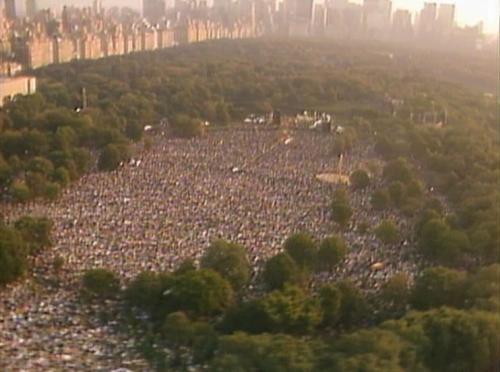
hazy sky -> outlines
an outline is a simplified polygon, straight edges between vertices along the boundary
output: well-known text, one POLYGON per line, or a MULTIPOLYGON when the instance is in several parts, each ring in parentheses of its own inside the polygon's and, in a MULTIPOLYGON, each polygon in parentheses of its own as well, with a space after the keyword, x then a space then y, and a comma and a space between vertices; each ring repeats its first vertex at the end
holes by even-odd
MULTIPOLYGON (((498 0, 450 0, 446 1, 436 0, 431 0, 444 3, 455 3, 457 6, 457 19, 460 24, 476 24, 483 19, 485 23, 485 31, 491 33, 498 33, 499 9, 498 0)), ((414 11, 419 11, 423 6, 424 0, 393 0, 393 9, 402 8, 410 9, 414 11)), ((127 5, 133 8, 140 8, 141 0, 102 0, 105 6, 127 5)), ((61 6, 66 3, 79 4, 90 4, 92 0, 39 0, 40 5, 50 4, 57 6, 61 6)), ((362 3, 362 0, 351 0, 354 2, 362 3)), ((315 0, 320 2, 323 0, 315 0)))

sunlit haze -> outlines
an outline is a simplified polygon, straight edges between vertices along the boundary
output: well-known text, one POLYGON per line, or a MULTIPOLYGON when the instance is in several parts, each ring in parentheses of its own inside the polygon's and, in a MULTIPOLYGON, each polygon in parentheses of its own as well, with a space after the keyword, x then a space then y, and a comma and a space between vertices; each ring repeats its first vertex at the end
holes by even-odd
MULTIPOLYGON (((497 0, 457 0, 455 1, 444 1, 440 3, 455 3, 457 6, 457 20, 460 25, 474 25, 481 21, 484 21, 484 31, 487 33, 498 33, 499 8, 497 0)), ((421 0, 393 0, 393 9, 411 9, 414 13, 421 10, 425 1, 421 0)), ((141 0, 105 0, 104 5, 109 7, 112 6, 128 6, 132 8, 139 9, 141 5, 141 0)), ((67 3, 77 5, 91 4, 91 0, 84 1, 82 0, 44 0, 39 2, 44 6, 59 6, 67 3)), ((362 0, 353 0, 353 2, 362 3, 362 0)), ((323 0, 316 0, 320 2, 323 0)))

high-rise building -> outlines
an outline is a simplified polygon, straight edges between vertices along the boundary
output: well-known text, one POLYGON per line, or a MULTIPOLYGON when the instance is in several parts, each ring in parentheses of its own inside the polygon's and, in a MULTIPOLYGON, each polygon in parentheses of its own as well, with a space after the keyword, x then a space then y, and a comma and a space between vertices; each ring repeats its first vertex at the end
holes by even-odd
POLYGON ((38 12, 37 4, 36 0, 26 0, 25 6, 26 8, 26 16, 29 18, 34 18, 38 12))
POLYGON ((321 4, 316 4, 315 3, 314 8, 312 23, 313 27, 312 28, 313 34, 320 36, 325 35, 326 17, 327 14, 325 5, 321 4))
POLYGON ((389 31, 391 23, 392 2, 389 0, 364 0, 363 7, 363 21, 364 31, 369 35, 374 37, 381 36, 389 31))
POLYGON ((92 7, 93 13, 94 15, 98 15, 102 14, 103 8, 102 4, 102 0, 93 0, 92 7))
POLYGON ((310 33, 312 19, 313 9, 314 0, 286 0, 285 4, 285 8, 286 16, 288 23, 288 34, 291 36, 308 36, 310 33))
POLYGON ((286 6, 289 17, 297 19, 306 19, 311 22, 313 10, 313 0, 286 0, 286 6))
POLYGON ((455 23, 455 15, 456 11, 455 4, 440 4, 437 19, 437 26, 441 34, 448 33, 452 30, 455 23))
POLYGON ((231 6, 232 1, 230 0, 213 0, 213 7, 217 9, 219 9, 228 10, 231 6))
POLYGON ((17 17, 16 6, 16 1, 14 0, 5 0, 4 2, 5 16, 9 19, 14 19, 17 17))
POLYGON ((363 6, 349 2, 349 0, 332 0, 327 3, 326 28, 326 34, 330 37, 340 38, 342 39, 349 38, 360 35, 363 15, 363 6))
POLYGON ((422 36, 429 36, 435 33, 436 29, 437 11, 437 3, 425 3, 423 8, 420 14, 419 25, 419 34, 422 36))
POLYGON ((398 9, 394 12, 393 17, 393 39, 398 40, 408 40, 413 34, 413 30, 412 15, 409 10, 398 9))
POLYGON ((166 13, 166 5, 164 0, 143 0, 143 17, 152 23, 156 23, 164 17, 166 13))

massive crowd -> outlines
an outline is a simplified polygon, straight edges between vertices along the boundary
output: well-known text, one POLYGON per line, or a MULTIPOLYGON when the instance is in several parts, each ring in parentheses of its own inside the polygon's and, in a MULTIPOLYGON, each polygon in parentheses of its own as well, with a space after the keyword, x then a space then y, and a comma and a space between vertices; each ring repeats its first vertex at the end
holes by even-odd
MULTIPOLYGON (((59 200, 49 203, 37 202, 22 206, 4 206, 8 220, 23 215, 47 216, 55 222, 54 248, 39 258, 35 266, 35 278, 48 281, 54 274, 51 266, 55 257, 63 257, 65 264, 57 284, 38 290, 20 283, 5 289, 0 301, 0 369, 30 369, 35 361, 65 368, 75 368, 75 358, 82 359, 80 367, 87 365, 102 366, 102 370, 135 359, 133 347, 120 339, 111 326, 88 321, 77 302, 77 281, 83 270, 99 267, 107 268, 127 279, 144 270, 172 270, 187 258, 198 260, 213 239, 223 238, 245 246, 257 274, 265 260, 281 250, 284 240, 295 232, 308 231, 318 240, 336 231, 329 209, 335 185, 318 181, 316 175, 337 170, 333 135, 306 130, 292 130, 287 133, 272 129, 261 129, 251 125, 229 130, 212 130, 205 137, 189 140, 172 139, 160 134, 154 136, 151 150, 139 150, 132 161, 114 172, 89 174, 70 187, 59 200), (105 342, 122 347, 97 347, 105 342)), ((397 272, 416 273, 416 261, 412 255, 410 227, 405 219, 390 212, 374 212, 369 205, 372 187, 367 190, 353 193, 350 198, 354 211, 353 222, 343 235, 352 250, 337 271, 320 275, 323 280, 348 277, 363 289, 374 290, 388 277, 397 272), (361 221, 375 227, 384 218, 393 218, 401 229, 401 243, 386 247, 370 232, 360 232, 357 224, 361 221), (382 264, 377 271, 372 269, 375 263, 382 264)), ((360 146, 345 156, 343 170, 348 174, 373 155, 373 148, 360 146)), ((376 175, 375 184, 380 181, 380 175, 376 175)))

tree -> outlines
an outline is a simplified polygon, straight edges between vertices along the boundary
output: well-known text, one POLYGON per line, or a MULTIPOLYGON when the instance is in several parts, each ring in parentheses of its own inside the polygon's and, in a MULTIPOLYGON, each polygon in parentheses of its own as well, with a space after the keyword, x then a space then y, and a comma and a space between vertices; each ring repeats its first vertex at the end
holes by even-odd
POLYGON ((213 316, 230 307, 233 302, 233 292, 230 284, 215 271, 208 269, 202 269, 195 271, 190 271, 170 277, 162 291, 160 305, 160 313, 166 314, 177 311, 182 311, 194 318, 202 316, 213 316))
POLYGON ((316 262, 317 248, 316 244, 310 235, 305 233, 298 233, 290 237, 285 241, 284 246, 285 251, 295 262, 300 269, 305 270, 311 270, 316 262))
POLYGON ((333 220, 337 223, 343 228, 347 227, 348 224, 353 213, 353 212, 349 204, 341 201, 334 201, 331 206, 332 216, 333 220))
POLYGON ((358 325, 366 319, 368 307, 365 299, 359 289, 354 286, 350 281, 343 281, 336 284, 336 288, 341 292, 341 304, 339 314, 339 319, 338 326, 344 329, 350 329, 358 325))
POLYGON ((250 278, 251 270, 250 264, 247 258, 245 249, 239 245, 222 240, 217 240, 212 243, 207 250, 201 260, 201 267, 211 269, 217 272, 230 283, 235 291, 239 291, 245 288, 250 278))
POLYGON ((126 127, 126 133, 127 137, 134 141, 140 141, 144 133, 143 127, 140 123, 140 122, 133 120, 129 120, 126 127))
POLYGON ((419 238, 419 246, 424 255, 437 262, 446 265, 452 265, 458 263, 463 256, 470 248, 470 243, 465 233, 455 230, 450 229, 446 222, 440 219, 431 219, 424 223, 420 229, 419 238))
POLYGON ((387 181, 392 182, 398 181, 406 184, 412 180, 414 176, 407 161, 401 157, 397 159, 389 162, 385 167, 383 173, 384 177, 387 181))
POLYGON ((410 289, 409 280, 407 275, 403 273, 397 273, 390 277, 382 286, 380 296, 388 308, 390 312, 398 315, 403 314, 409 301, 410 297, 410 289))
POLYGON ((151 314, 156 316, 159 311, 158 309, 162 294, 169 282, 169 276, 164 274, 158 274, 148 271, 139 273, 125 290, 124 297, 128 305, 132 307, 137 307, 147 311, 151 314))
POLYGON ((406 190, 404 184, 398 181, 394 181, 396 182, 392 182, 389 186, 389 193, 392 203, 397 207, 401 207, 401 206, 405 200, 406 196, 406 190))
POLYGON ((442 306, 450 306, 459 307, 463 305, 463 293, 465 286, 466 275, 462 272, 441 267, 437 267, 424 270, 419 278, 417 279, 411 295, 411 301, 413 306, 420 311, 442 306))
POLYGON ((281 253, 269 259, 266 263, 263 274, 264 282, 268 290, 279 290, 284 288, 287 283, 294 284, 301 282, 301 278, 300 271, 295 262, 287 253, 281 253))
POLYGON ((334 327, 337 325, 341 315, 340 313, 342 300, 342 293, 336 286, 332 285, 325 285, 320 289, 319 294, 320 302, 323 314, 322 324, 329 327, 334 327))
POLYGON ((215 117, 217 124, 225 125, 229 123, 230 119, 230 116, 227 109, 227 105, 222 102, 218 102, 215 108, 215 117))
POLYGON ((15 222, 15 228, 20 232, 23 239, 27 245, 30 254, 38 253, 42 250, 51 246, 52 246, 52 232, 53 224, 51 220, 44 218, 23 217, 15 222))
POLYGON ((31 191, 25 182, 19 181, 14 181, 11 185, 9 189, 9 194, 13 199, 14 201, 21 202, 26 202, 33 197, 31 191))
POLYGON ((397 227, 392 221, 384 220, 379 225, 375 230, 375 233, 378 239, 382 241, 385 244, 395 244, 399 239, 399 232, 397 227))
POLYGON ((343 240, 336 236, 331 236, 324 239, 321 243, 320 248, 317 255, 317 265, 320 270, 332 270, 334 266, 340 263, 344 258, 348 252, 347 246, 343 240))
POLYGON ((372 207, 376 210, 379 211, 387 209, 389 206, 390 197, 388 192, 384 190, 378 190, 373 193, 371 200, 372 207))
POLYGON ((263 307, 270 322, 272 332, 281 333, 293 333, 298 334, 311 333, 318 326, 322 319, 321 309, 317 300, 306 296, 302 289, 294 286, 288 286, 284 290, 271 292, 263 299, 263 307))
POLYGON ((213 360, 209 369, 213 371, 262 371, 285 372, 303 372, 315 370, 315 358, 313 346, 308 341, 286 335, 270 335, 266 334, 249 336, 243 333, 235 333, 235 334, 221 337, 215 359, 213 360))
POLYGON ((370 179, 368 174, 365 170, 358 169, 351 174, 350 179, 351 186, 356 190, 364 189, 369 186, 370 182, 370 179))
POLYGON ((186 115, 176 115, 170 122, 172 130, 175 136, 183 138, 190 138, 202 135, 203 133, 203 127, 201 121, 197 119, 191 118, 186 115))
POLYGON ((27 267, 27 248, 21 234, 17 230, 0 224, 0 286, 11 282, 20 276, 23 275, 27 267))
POLYGON ((100 170, 107 171, 112 171, 116 169, 120 164, 122 160, 120 152, 117 146, 112 144, 108 144, 102 151, 100 155, 98 165, 100 170))
POLYGON ((113 272, 105 269, 93 269, 85 272, 81 279, 83 293, 88 296, 102 299, 113 298, 120 292, 120 284, 119 280, 113 272))
POLYGON ((424 325, 424 330, 428 340, 423 351, 425 363, 431 370, 447 372, 460 371, 482 371, 495 370, 500 362, 500 336, 498 330, 500 326, 500 318, 497 313, 475 312, 467 312, 444 308, 429 314, 424 325))
POLYGON ((498 298, 498 294, 500 291, 500 264, 494 264, 492 265, 480 268, 476 273, 470 275, 467 279, 465 299, 466 297, 466 305, 470 306, 481 305, 484 301, 488 301, 493 298, 498 298))
POLYGON ((342 336, 333 346, 331 351, 332 365, 329 366, 332 370, 345 372, 352 371, 373 371, 404 372, 401 357, 405 344, 397 334, 389 331, 375 328, 368 330, 360 330, 354 333, 342 336))

